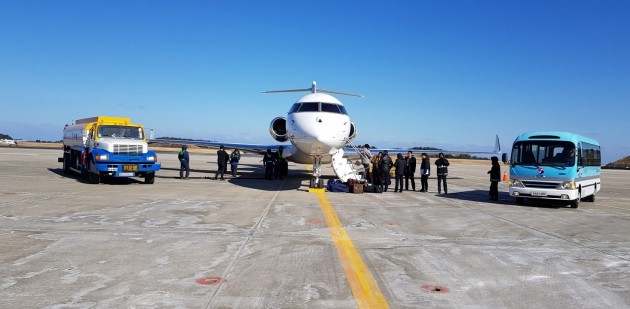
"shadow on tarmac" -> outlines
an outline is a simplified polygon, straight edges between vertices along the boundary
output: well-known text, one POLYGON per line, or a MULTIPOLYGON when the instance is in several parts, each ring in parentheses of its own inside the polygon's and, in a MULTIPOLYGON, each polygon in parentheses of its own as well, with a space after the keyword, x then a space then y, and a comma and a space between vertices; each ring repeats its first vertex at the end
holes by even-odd
POLYGON ((473 190, 469 191, 458 192, 446 195, 442 194, 436 195, 443 198, 490 203, 495 204, 502 204, 507 206, 524 207, 556 208, 563 208, 568 207, 568 202, 562 202, 553 200, 531 199, 525 199, 523 205, 516 204, 515 198, 510 196, 508 192, 499 192, 499 200, 495 201, 489 200, 489 192, 485 190, 473 190))
MULTIPOLYGON (((120 185, 127 185, 135 183, 144 184, 144 178, 140 178, 134 177, 135 178, 125 177, 121 177, 117 178, 113 177, 103 177, 101 184, 120 185)), ((80 183, 86 184, 90 184, 88 177, 83 175, 78 174, 74 172, 70 172, 69 174, 64 174, 62 168, 48 168, 49 171, 58 175, 65 178, 75 179, 74 180, 80 183)))

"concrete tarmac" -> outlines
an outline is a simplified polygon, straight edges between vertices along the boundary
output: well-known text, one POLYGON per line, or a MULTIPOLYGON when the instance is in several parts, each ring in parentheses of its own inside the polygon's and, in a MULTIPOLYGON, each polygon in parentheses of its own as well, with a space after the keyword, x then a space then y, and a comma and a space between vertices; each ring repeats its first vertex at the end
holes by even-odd
MULTIPOLYGON (((264 180, 260 156, 243 156, 239 177, 213 180, 217 160, 214 155, 191 154, 191 180, 180 180, 176 153, 158 153, 162 166, 154 185, 145 185, 138 179, 118 179, 93 186, 80 176, 63 176, 58 158, 62 150, 0 148, 0 308, 357 308, 361 301, 351 286, 344 265, 356 263, 342 257, 316 194, 307 192, 308 174, 304 165, 290 164, 289 176, 282 180, 264 180)), ((630 173, 623 171, 603 170, 601 191, 594 203, 582 202, 577 210, 554 204, 531 203, 520 207, 508 196, 506 183, 500 183, 500 202, 488 201, 488 166, 451 162, 448 195, 437 195, 436 179, 429 179, 430 192, 375 193, 358 194, 324 193, 365 267, 364 274, 374 279, 387 304, 380 307, 409 308, 630 308, 630 173)), ((324 168, 325 175, 334 175, 329 168, 324 168)))

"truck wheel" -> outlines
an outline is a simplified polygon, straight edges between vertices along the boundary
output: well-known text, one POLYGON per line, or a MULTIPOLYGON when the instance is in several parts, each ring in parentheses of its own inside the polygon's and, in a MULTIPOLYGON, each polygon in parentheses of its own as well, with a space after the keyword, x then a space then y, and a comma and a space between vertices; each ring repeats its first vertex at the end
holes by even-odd
POLYGON ((97 173, 89 172, 89 182, 92 184, 99 184, 101 180, 101 178, 99 174, 97 173))
POLYGON ((145 184, 153 184, 155 180, 155 172, 150 172, 145 175, 145 184))
POLYGON ((69 156, 65 153, 64 152, 63 159, 63 174, 67 174, 66 175, 70 173, 69 162, 69 156))

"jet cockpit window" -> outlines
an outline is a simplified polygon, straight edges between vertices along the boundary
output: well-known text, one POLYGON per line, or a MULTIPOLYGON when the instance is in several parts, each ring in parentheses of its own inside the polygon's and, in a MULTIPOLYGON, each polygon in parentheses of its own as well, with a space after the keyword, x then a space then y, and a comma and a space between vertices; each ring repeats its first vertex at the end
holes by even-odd
POLYGON ((295 103, 291 108, 289 112, 287 113, 293 113, 297 111, 298 111, 298 110, 300 107, 301 103, 295 103))
POLYGON ((341 112, 337 104, 323 103, 321 103, 321 111, 323 112, 327 112, 340 114, 341 112))
POLYGON ((301 112, 315 112, 319 111, 319 103, 317 102, 312 102, 307 103, 302 103, 298 111, 301 112))

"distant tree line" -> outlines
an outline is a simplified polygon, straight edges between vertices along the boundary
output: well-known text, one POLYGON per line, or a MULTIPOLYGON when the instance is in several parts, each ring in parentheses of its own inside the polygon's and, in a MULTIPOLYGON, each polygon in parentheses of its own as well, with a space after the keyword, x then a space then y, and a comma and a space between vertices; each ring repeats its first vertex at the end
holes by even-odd
POLYGON ((0 139, 6 139, 13 140, 13 138, 9 135, 0 133, 0 139))
POLYGON ((217 142, 215 141, 208 140, 194 139, 189 138, 171 137, 159 137, 155 139, 166 139, 182 141, 202 141, 213 142, 217 142))

